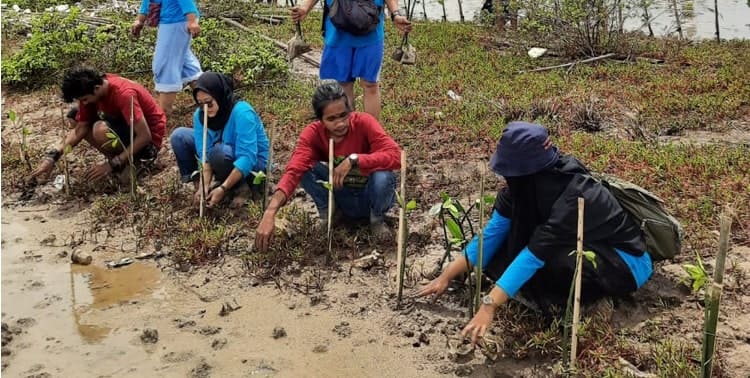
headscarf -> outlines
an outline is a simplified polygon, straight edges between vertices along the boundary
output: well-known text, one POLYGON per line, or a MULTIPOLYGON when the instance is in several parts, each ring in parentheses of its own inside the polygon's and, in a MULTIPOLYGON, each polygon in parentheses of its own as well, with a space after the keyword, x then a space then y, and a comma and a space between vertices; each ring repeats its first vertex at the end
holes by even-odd
MULTIPOLYGON (((224 128, 231 114, 233 108, 238 100, 234 93, 233 79, 223 74, 214 72, 204 72, 197 80, 193 93, 194 100, 198 103, 197 96, 197 92, 202 91, 210 95, 215 100, 219 107, 217 114, 213 117, 208 117, 208 129, 215 131, 220 130, 224 128)), ((199 114, 201 121, 204 117, 202 105, 199 110, 199 114)))

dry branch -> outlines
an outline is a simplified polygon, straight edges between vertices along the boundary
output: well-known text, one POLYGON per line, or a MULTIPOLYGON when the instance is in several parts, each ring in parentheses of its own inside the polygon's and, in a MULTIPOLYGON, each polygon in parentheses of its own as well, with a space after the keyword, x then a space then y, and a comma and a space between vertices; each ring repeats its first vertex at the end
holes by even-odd
POLYGON ((609 53, 603 55, 582 60, 580 60, 560 65, 551 66, 539 68, 531 70, 524 70, 518 71, 518 74, 534 72, 539 72, 551 70, 560 68, 564 68, 572 66, 579 64, 583 64, 590 63, 609 58, 613 57, 617 54, 613 53, 609 53))

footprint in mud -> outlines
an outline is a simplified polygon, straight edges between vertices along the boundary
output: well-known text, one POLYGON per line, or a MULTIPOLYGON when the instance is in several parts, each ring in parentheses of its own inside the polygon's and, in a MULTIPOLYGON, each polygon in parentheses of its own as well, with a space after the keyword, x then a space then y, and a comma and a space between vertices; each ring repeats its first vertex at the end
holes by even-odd
POLYGON ((328 352, 328 346, 326 345, 321 344, 314 347, 312 351, 315 353, 324 353, 328 352))
POLYGON ((49 296, 45 296, 45 297, 42 301, 38 303, 33 306, 34 309, 43 309, 53 304, 51 303, 57 302, 62 300, 62 297, 58 295, 53 295, 49 296))
POLYGON ((225 338, 214 339, 211 345, 212 349, 217 350, 221 349, 225 347, 227 343, 227 339, 225 338))
POLYGON ((218 334, 221 330, 223 328, 219 327, 209 326, 204 326, 198 331, 201 335, 208 336, 218 334))
POLYGON ((175 363, 184 362, 190 360, 194 356, 192 352, 169 352, 161 357, 162 362, 169 363, 175 363))
POLYGON ((337 334, 340 338, 345 338, 349 337, 352 333, 351 327, 350 327, 349 323, 344 321, 334 327, 332 331, 337 334))
POLYGON ((159 339, 158 330, 154 329, 150 329, 146 328, 148 329, 144 329, 140 337, 141 342, 145 344, 152 344, 157 343, 159 339))
POLYGON ((200 361, 196 367, 191 370, 190 375, 193 378, 206 378, 210 377, 211 369, 212 371, 212 366, 207 363, 202 357, 200 361))
POLYGON ((45 286, 43 282, 35 280, 36 281, 32 281, 26 285, 26 288, 34 290, 40 289, 44 287, 45 286))

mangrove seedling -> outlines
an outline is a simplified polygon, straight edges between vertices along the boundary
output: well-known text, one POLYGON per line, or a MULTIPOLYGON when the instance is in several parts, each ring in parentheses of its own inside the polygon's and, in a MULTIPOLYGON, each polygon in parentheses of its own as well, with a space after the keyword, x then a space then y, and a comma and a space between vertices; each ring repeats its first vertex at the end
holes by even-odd
POLYGON ((206 179, 204 176, 204 167, 206 160, 207 141, 208 121, 208 104, 203 104, 203 120, 202 143, 202 153, 199 166, 201 195, 200 196, 200 201, 199 218, 202 218, 205 211, 206 203, 206 179))
POLYGON ((688 276, 683 280, 684 283, 692 288, 693 293, 700 291, 700 289, 704 287, 708 281, 708 275, 705 269, 700 256, 696 251, 696 264, 684 264, 683 269, 687 272, 688 276))
POLYGON ((399 207, 399 226, 397 240, 397 275, 397 303, 400 304, 402 299, 406 261, 406 243, 408 236, 408 227, 406 217, 406 212, 415 209, 417 205, 415 199, 406 203, 406 196, 405 189, 407 165, 406 164, 406 152, 402 149, 401 156, 401 173, 400 194, 397 190, 395 193, 399 207))
POLYGON ((19 153, 21 161, 26 164, 29 170, 33 169, 31 165, 30 160, 28 156, 28 149, 27 136, 31 134, 30 130, 25 126, 23 124, 21 115, 17 114, 13 109, 8 112, 8 117, 11 123, 14 128, 21 126, 21 144, 19 153))
MULTIPOLYGON (((113 129, 109 128, 105 135, 108 140, 104 143, 102 147, 109 145, 110 149, 116 150, 119 146, 126 147, 119 136, 113 129)), ((130 154, 128 156, 128 169, 130 169, 131 180, 130 186, 131 186, 130 190, 131 198, 135 201, 136 195, 135 187, 136 183, 134 177, 135 172, 135 168, 133 160, 130 154)))

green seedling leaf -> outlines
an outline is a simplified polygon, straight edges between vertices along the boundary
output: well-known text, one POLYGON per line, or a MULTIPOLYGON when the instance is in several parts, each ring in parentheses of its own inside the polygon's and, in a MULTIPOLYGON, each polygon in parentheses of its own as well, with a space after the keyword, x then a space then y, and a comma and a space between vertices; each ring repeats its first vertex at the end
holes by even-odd
POLYGON ((683 268, 688 274, 688 278, 692 283, 691 287, 693 292, 698 292, 706 283, 708 279, 708 276, 700 261, 699 260, 698 265, 690 264, 684 264, 683 268))
POLYGON ((403 198, 401 198, 400 194, 397 189, 396 191, 394 188, 395 196, 396 194, 397 203, 398 203, 400 207, 404 208, 404 202, 403 198))
POLYGON ((330 191, 333 190, 333 186, 327 181, 320 180, 316 180, 316 182, 320 184, 325 188, 330 191))
POLYGON ((456 210, 457 210, 458 213, 464 213, 466 212, 464 208, 457 199, 453 201, 456 210))
POLYGON ((112 140, 116 140, 118 138, 116 134, 112 132, 108 132, 105 134, 108 139, 112 140))
POLYGON ((450 219, 446 219, 446 226, 448 230, 451 235, 451 242, 452 244, 456 244, 454 240, 458 240, 459 242, 463 242, 464 240, 464 236, 459 226, 454 220, 449 218, 450 219))
POLYGON ((266 174, 264 172, 260 171, 258 172, 251 172, 254 176, 253 183, 254 185, 258 185, 262 183, 265 179, 266 178, 266 174))
POLYGON ((592 251, 583 251, 582 253, 584 258, 588 261, 593 265, 594 269, 597 269, 596 254, 592 251))
POLYGON ((449 200, 450 200, 450 196, 445 192, 441 192, 440 195, 442 200, 445 202, 449 200))
POLYGON ((486 204, 490 205, 494 205, 495 201, 496 201, 496 197, 492 195, 485 195, 484 199, 485 203, 486 204))
POLYGON ((17 119, 17 115, 15 111, 14 110, 10 110, 8 113, 8 117, 11 122, 15 123, 17 119))
POLYGON ((413 199, 407 203, 406 206, 406 210, 408 211, 416 209, 417 205, 416 201, 413 199))
POLYGON ((435 217, 436 216, 441 212, 442 208, 442 203, 438 203, 438 204, 433 205, 430 209, 428 213, 431 217, 435 217))
POLYGON ((66 156, 68 154, 72 151, 72 147, 70 145, 66 145, 63 150, 63 152, 66 156))
POLYGON ((22 129, 22 134, 26 136, 27 135, 31 135, 31 132, 28 128, 24 127, 22 129))

